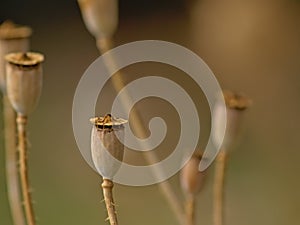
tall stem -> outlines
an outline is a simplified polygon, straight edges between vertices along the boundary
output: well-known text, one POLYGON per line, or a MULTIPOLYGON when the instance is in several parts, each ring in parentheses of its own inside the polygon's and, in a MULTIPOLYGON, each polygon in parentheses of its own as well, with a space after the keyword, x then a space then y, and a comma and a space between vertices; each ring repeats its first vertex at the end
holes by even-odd
POLYGON ((113 186, 113 182, 111 180, 105 179, 104 178, 102 185, 104 199, 108 214, 108 217, 111 225, 118 225, 118 223, 115 208, 114 203, 112 190, 113 186))
POLYGON ((214 180, 214 204, 213 219, 214 225, 223 225, 224 221, 224 187, 225 179, 226 159, 226 154, 224 150, 222 150, 218 155, 216 159, 215 177, 214 180))
MULTIPOLYGON (((168 181, 165 181, 158 184, 160 190, 163 194, 177 218, 180 224, 184 224, 184 220, 185 221, 181 203, 179 199, 168 181)), ((143 137, 147 136, 145 128, 143 125, 142 120, 140 114, 136 111, 131 111, 132 115, 135 119, 136 122, 132 124, 133 129, 138 135, 143 137)), ((102 55, 104 53, 112 48, 113 44, 112 40, 106 39, 97 40, 97 47, 102 55)), ((125 85, 124 80, 120 77, 112 76, 112 83, 114 87, 115 91, 121 90, 125 85)), ((122 98, 121 101, 124 105, 125 109, 128 103, 133 102, 129 94, 125 88, 124 94, 120 96, 122 98)), ((154 164, 159 161, 157 156, 152 152, 146 155, 146 159, 149 164, 154 164)), ((116 65, 113 58, 109 55, 109 59, 105 61, 106 65, 109 70, 114 70, 116 67, 116 65)), ((154 175, 160 179, 162 171, 158 170, 153 170, 154 175)))
POLYGON ((188 197, 187 195, 186 204, 186 225, 195 225, 195 196, 193 195, 189 195, 188 197))
POLYGON ((16 225, 25 225, 25 219, 22 208, 22 203, 21 196, 19 190, 20 185, 19 184, 17 156, 16 145, 16 116, 15 112, 12 107, 6 94, 3 94, 3 108, 4 124, 5 146, 5 155, 6 161, 5 159, 6 169, 6 181, 7 186, 8 198, 9 203, 13 222, 16 225))
POLYGON ((25 215, 26 215, 27 225, 35 225, 35 219, 32 201, 31 194, 29 188, 29 184, 27 166, 27 137, 26 133, 27 117, 19 114, 18 113, 17 120, 18 139, 19 155, 20 165, 19 169, 21 185, 22 195, 23 198, 25 215))

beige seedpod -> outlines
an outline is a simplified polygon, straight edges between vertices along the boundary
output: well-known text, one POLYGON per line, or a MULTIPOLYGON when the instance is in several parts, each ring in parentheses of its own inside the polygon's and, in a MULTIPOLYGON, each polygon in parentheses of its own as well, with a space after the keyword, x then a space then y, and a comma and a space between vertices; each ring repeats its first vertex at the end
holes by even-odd
POLYGON ((225 101, 226 113, 226 121, 224 121, 222 115, 224 106, 220 100, 215 105, 213 112, 213 118, 215 121, 213 128, 212 126, 212 131, 213 139, 216 144, 221 145, 221 149, 225 149, 227 150, 231 148, 238 140, 241 131, 244 114, 245 110, 251 105, 251 100, 243 95, 229 91, 224 91, 223 96, 225 101), (221 131, 224 130, 221 128, 225 125, 226 126, 224 139, 221 131))
POLYGON ((100 175, 105 179, 113 180, 114 175, 117 173, 122 163, 124 154, 124 144, 122 143, 124 138, 124 124, 127 123, 127 120, 117 118, 113 118, 109 113, 105 117, 98 117, 90 119, 90 122, 94 125, 92 129, 91 138, 91 147, 92 159, 95 166, 100 175))
POLYGON ((44 56, 39 53, 28 52, 26 53, 11 53, 5 56, 7 62, 6 67, 7 79, 6 83, 7 87, 7 91, 8 97, 13 107, 17 113, 27 117, 35 108, 38 102, 39 98, 41 94, 42 87, 43 73, 42 63, 44 60, 44 56))
POLYGON ((97 39, 102 39, 111 38, 115 32, 117 28, 118 24, 118 0, 78 0, 79 5, 84 22, 89 32, 97 39))
POLYGON ((186 164, 182 169, 180 173, 180 181, 183 192, 187 195, 193 195, 193 196, 200 192, 204 185, 206 172, 204 171, 200 172, 199 170, 199 166, 202 156, 201 154, 195 154, 190 158, 186 164))

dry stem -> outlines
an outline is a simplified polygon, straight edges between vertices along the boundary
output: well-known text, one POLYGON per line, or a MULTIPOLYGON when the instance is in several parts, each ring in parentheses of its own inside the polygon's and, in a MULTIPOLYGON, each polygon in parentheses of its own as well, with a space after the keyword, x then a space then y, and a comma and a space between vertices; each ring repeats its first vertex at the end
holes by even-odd
POLYGON ((6 178, 8 197, 12 218, 14 225, 25 225, 25 220, 22 208, 22 203, 19 188, 20 187, 19 182, 17 162, 16 139, 16 117, 15 112, 12 107, 6 94, 3 94, 3 106, 4 126, 5 144, 6 158, 5 162, 6 166, 6 178))
POLYGON ((113 185, 114 185, 112 181, 107 179, 104 179, 102 185, 104 199, 106 206, 108 214, 108 217, 111 225, 118 225, 118 223, 115 208, 114 204, 112 191, 113 185))
POLYGON ((224 150, 222 150, 218 155, 216 159, 215 177, 214 182, 214 204, 213 219, 214 225, 222 225, 224 221, 223 209, 224 191, 225 176, 226 160, 226 154, 224 150))
MULTIPOLYGON (((184 224, 185 218, 184 220, 184 215, 180 201, 167 180, 158 184, 161 192, 168 202, 170 206, 177 218, 180 224, 184 224)), ((134 131, 140 136, 146 136, 146 131, 141 119, 141 117, 137 111, 131 111, 133 117, 134 117, 136 122, 132 124, 134 131)), ((102 54, 109 50, 113 45, 112 40, 104 39, 100 39, 102 40, 97 40, 97 46, 101 54, 102 54)), ((125 86, 123 81, 121 77, 117 78, 116 76, 112 76, 112 83, 116 91, 121 90, 125 86)), ((126 109, 126 104, 132 102, 131 98, 128 92, 124 89, 124 95, 121 95, 122 101, 126 109)), ((146 155, 146 159, 149 164, 155 164, 158 160, 157 156, 153 153, 151 153, 146 155)), ((116 66, 113 58, 109 54, 110 59, 105 62, 109 70, 113 70, 116 66)), ((154 175, 159 178, 161 175, 161 171, 157 170, 154 170, 154 175)))
POLYGON ((20 165, 19 169, 21 185, 22 195, 24 203, 24 209, 26 217, 27 223, 27 225, 35 225, 35 219, 32 201, 31 196, 31 194, 29 190, 29 184, 27 168, 27 140, 26 131, 27 117, 22 115, 18 114, 17 119, 18 140, 19 154, 20 165))
POLYGON ((189 195, 188 197, 187 195, 186 202, 186 225, 195 225, 195 196, 193 195, 189 195))

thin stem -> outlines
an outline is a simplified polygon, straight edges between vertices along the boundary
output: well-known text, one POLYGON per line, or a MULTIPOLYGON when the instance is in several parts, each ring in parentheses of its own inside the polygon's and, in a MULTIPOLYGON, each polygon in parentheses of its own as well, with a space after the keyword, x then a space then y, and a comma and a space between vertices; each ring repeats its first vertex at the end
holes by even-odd
MULTIPOLYGON (((159 188, 163 195, 166 199, 179 222, 179 224, 184 224, 185 219, 184 214, 181 203, 178 197, 167 180, 158 184, 159 188)), ((136 122, 131 125, 136 134, 142 137, 147 136, 145 127, 143 125, 141 117, 138 111, 131 111, 132 116, 134 117, 136 122)), ((103 54, 107 51, 112 48, 113 45, 112 40, 105 39, 97 40, 97 46, 101 54, 103 54)), ((124 87, 125 83, 121 76, 112 76, 112 83, 116 92, 124 87)), ((124 109, 126 109, 132 100, 129 94, 126 90, 122 90, 124 94, 120 96, 123 104, 124 109)), ((114 59, 111 55, 108 55, 108 60, 105 61, 107 68, 113 72, 116 66, 114 59)), ((157 156, 152 152, 148 154, 147 153, 145 158, 149 164, 154 164, 159 161, 157 156)), ((157 169, 152 171, 156 177, 159 178, 162 176, 162 171, 157 169)))
POLYGON ((6 182, 8 195, 8 199, 10 207, 13 223, 16 225, 25 225, 25 219, 24 214, 22 208, 22 203, 21 196, 19 190, 19 186, 20 188, 19 182, 17 161, 16 140, 16 117, 15 112, 12 107, 6 94, 3 94, 3 108, 4 124, 5 146, 6 158, 5 162, 6 166, 6 182))
POLYGON ((195 205, 196 201, 195 200, 195 196, 193 195, 189 195, 188 197, 187 195, 186 202, 186 225, 195 225, 195 205))
POLYGON ((216 159, 215 177, 214 180, 214 204, 213 219, 214 225, 223 225, 224 219, 224 214, 223 210, 224 202, 224 187, 225 179, 226 159, 226 155, 225 151, 222 150, 218 155, 216 159))
POLYGON ((114 185, 112 181, 107 179, 104 179, 102 185, 104 199, 108 214, 108 217, 111 225, 118 225, 118 223, 115 208, 114 203, 112 190, 114 185))
POLYGON ((21 185, 22 195, 24 203, 24 209, 26 217, 27 225, 35 225, 35 219, 32 201, 31 194, 29 190, 29 184, 27 166, 27 140, 26 131, 27 117, 22 115, 18 114, 17 119, 18 140, 19 154, 20 165, 19 169, 21 185))

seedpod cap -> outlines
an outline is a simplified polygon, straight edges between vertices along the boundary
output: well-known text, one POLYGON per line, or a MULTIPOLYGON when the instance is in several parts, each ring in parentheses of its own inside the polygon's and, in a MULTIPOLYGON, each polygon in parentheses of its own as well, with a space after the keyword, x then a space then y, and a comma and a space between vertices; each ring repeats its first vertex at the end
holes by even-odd
POLYGON ((44 57, 42 54, 38 53, 31 52, 27 52, 25 53, 12 53, 8 54, 5 56, 5 60, 9 63, 19 67, 25 67, 23 68, 30 67, 34 67, 43 62, 44 61, 44 57))
POLYGON ((227 90, 223 92, 223 94, 226 106, 227 107, 230 109, 243 110, 247 109, 248 108, 252 105, 252 101, 247 97, 244 95, 240 93, 235 93, 231 91, 227 91, 227 90))
POLYGON ((99 117, 91 118, 90 121, 93 124, 99 129, 119 129, 124 127, 123 125, 127 123, 129 121, 121 118, 115 118, 113 117, 109 114, 107 114, 107 115, 103 117, 99 117))
POLYGON ((26 38, 30 37, 32 33, 32 29, 30 27, 16 24, 11 21, 4 21, 0 26, 0 39, 17 39, 26 38))

